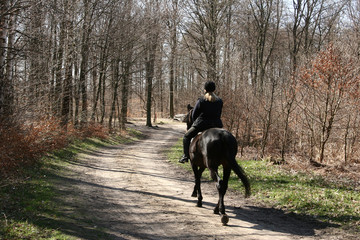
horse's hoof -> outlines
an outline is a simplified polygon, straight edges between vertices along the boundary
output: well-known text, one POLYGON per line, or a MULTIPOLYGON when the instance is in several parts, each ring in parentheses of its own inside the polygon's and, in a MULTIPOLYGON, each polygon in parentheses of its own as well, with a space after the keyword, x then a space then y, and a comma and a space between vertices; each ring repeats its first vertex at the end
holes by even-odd
POLYGON ((218 208, 215 208, 213 212, 215 213, 213 214, 219 214, 220 213, 218 208))
POLYGON ((224 226, 226 226, 229 221, 229 217, 225 214, 222 214, 221 217, 221 221, 224 226))
POLYGON ((191 196, 192 197, 197 197, 197 193, 195 192, 193 192, 191 196))
POLYGON ((202 207, 202 203, 197 203, 197 207, 202 207))

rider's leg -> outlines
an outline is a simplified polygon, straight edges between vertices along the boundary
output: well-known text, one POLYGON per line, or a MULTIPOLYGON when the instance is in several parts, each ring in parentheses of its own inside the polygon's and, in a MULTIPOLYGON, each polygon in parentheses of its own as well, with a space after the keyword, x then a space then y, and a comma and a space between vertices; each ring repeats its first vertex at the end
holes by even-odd
POLYGON ((178 161, 182 163, 188 162, 189 158, 190 158, 189 153, 189 149, 191 141, 191 139, 197 135, 199 131, 196 128, 192 127, 185 133, 185 134, 183 138, 183 146, 184 154, 180 160, 178 161))

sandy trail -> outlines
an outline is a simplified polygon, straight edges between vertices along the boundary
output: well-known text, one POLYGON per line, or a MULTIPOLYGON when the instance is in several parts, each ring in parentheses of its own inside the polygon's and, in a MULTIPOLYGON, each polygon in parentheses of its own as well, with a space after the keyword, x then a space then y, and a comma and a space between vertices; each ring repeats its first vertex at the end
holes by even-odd
POLYGON ((252 198, 243 200, 243 193, 228 192, 225 198, 225 203, 230 220, 229 226, 222 226, 219 216, 212 214, 218 195, 213 182, 202 183, 204 203, 202 208, 195 207, 196 199, 191 197, 193 186, 193 176, 179 167, 169 163, 164 152, 182 136, 185 130, 185 124, 166 124, 156 128, 148 128, 138 125, 148 138, 132 144, 107 147, 81 154, 76 161, 71 163, 67 172, 57 179, 60 193, 59 202, 59 207, 63 213, 63 221, 59 223, 60 229, 78 239, 222 239, 342 239, 340 235, 333 236, 326 233, 327 226, 314 221, 306 222, 292 215, 287 214, 281 211, 252 204, 252 198))

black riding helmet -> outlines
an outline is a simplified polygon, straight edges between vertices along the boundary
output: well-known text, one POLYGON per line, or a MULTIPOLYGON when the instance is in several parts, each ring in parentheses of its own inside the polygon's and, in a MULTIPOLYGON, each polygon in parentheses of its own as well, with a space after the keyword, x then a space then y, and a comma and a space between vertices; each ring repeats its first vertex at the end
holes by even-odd
POLYGON ((211 81, 207 81, 204 86, 204 88, 206 91, 207 92, 214 92, 216 88, 215 82, 211 81))

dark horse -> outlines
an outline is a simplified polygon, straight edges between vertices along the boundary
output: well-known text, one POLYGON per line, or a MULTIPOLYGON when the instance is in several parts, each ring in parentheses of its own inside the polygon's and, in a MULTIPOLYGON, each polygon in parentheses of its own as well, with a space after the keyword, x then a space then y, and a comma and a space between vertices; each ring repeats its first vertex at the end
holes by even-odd
MULTIPOLYGON (((219 193, 219 200, 214 210, 214 214, 221 214, 222 218, 221 221, 225 226, 229 220, 225 212, 224 197, 228 187, 228 182, 230 175, 232 169, 241 180, 245 188, 245 197, 250 196, 250 186, 249 181, 242 168, 237 163, 235 157, 237 153, 238 145, 234 136, 229 132, 220 128, 210 128, 193 138, 190 147, 190 156, 191 164, 195 177, 195 184, 192 197, 198 197, 197 206, 202 207, 202 197, 200 184, 203 171, 207 168, 209 169, 212 179, 216 182, 216 186, 219 193), (223 167, 223 181, 218 174, 218 168, 221 164, 223 167)), ((184 120, 187 124, 187 129, 191 128, 192 122, 191 113, 193 108, 188 104, 188 111, 189 111, 184 120)))

